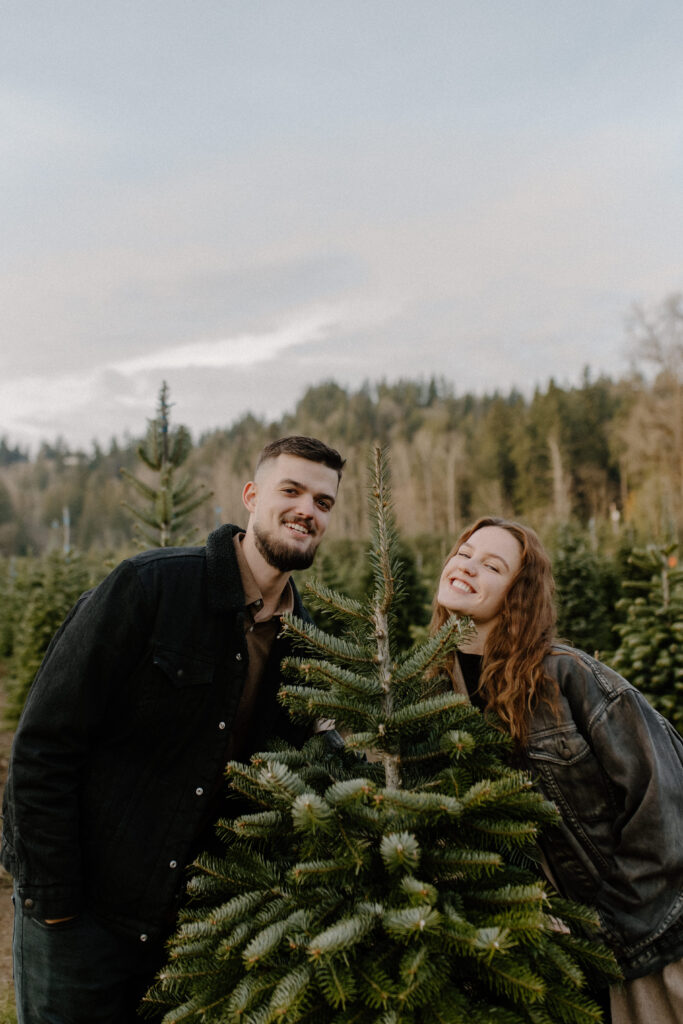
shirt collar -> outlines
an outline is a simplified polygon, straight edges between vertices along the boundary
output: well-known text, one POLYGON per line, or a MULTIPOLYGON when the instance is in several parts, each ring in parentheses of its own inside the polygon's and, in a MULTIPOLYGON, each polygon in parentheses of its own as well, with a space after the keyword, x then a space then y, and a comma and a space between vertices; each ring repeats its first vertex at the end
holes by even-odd
MULTIPOLYGON (((233 538, 235 553, 241 578, 245 604, 253 619, 256 620, 262 608, 264 603, 261 591, 252 573, 242 548, 242 543, 245 533, 238 533, 233 538)), ((273 617, 294 611, 294 595, 291 581, 289 577, 281 593, 279 602, 273 617)))

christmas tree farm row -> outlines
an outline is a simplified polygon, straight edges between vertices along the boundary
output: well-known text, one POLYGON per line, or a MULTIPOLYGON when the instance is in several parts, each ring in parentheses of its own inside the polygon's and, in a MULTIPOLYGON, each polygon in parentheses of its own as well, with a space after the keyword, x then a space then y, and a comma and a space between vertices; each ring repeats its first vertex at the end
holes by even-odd
MULTIPOLYGON (((557 589, 558 633, 563 639, 611 664, 644 692, 650 701, 680 730, 683 726, 683 572, 676 543, 632 547, 624 541, 609 553, 588 531, 567 525, 545 539, 552 556, 557 589)), ((0 661, 7 691, 8 724, 15 724, 31 682, 51 638, 72 604, 83 591, 96 584, 126 552, 103 554, 54 551, 44 557, 0 558, 0 661)), ((404 649, 426 634, 433 592, 452 538, 429 536, 399 541, 407 599, 397 610, 399 641, 404 649)), ((371 585, 366 541, 328 540, 313 569, 299 575, 301 584, 312 578, 361 601, 371 585)), ((337 627, 324 606, 314 612, 319 625, 333 631, 337 627)))

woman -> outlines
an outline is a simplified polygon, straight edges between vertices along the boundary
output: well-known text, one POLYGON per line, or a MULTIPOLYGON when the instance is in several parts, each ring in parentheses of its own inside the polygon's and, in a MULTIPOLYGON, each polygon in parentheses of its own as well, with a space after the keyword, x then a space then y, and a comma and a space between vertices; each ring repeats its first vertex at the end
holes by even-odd
POLYGON ((554 586, 549 558, 532 529, 501 519, 487 516, 464 531, 446 560, 435 599, 431 628, 434 633, 452 613, 470 617, 475 631, 447 668, 453 685, 482 708, 495 713, 515 741, 522 764, 533 774, 541 791, 558 806, 562 823, 540 840, 548 877, 563 895, 598 908, 606 943, 614 950, 627 982, 610 991, 613 1024, 682 1024, 683 1012, 683 740, 631 684, 600 662, 555 640, 554 586))

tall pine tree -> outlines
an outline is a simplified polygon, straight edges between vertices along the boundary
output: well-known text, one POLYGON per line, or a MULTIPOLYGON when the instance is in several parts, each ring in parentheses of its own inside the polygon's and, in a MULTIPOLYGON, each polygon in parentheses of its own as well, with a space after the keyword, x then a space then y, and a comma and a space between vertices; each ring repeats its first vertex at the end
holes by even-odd
POLYGON ((188 474, 178 477, 177 472, 187 459, 192 448, 189 431, 182 425, 171 427, 168 386, 164 380, 160 389, 157 417, 149 422, 145 439, 137 448, 137 453, 143 464, 158 475, 158 486, 153 486, 140 479, 123 467, 120 472, 146 502, 144 507, 123 503, 136 519, 135 527, 141 547, 165 547, 187 542, 197 532, 184 533, 189 515, 212 495, 204 486, 194 484, 188 474))
POLYGON ((294 681, 282 687, 281 698, 294 716, 307 721, 333 716, 346 735, 346 747, 334 750, 321 735, 311 738, 300 752, 280 745, 252 757, 249 767, 232 761, 226 768, 231 787, 245 802, 245 813, 218 824, 223 854, 200 856, 188 887, 192 898, 169 945, 169 960, 147 1000, 150 1010, 165 1010, 164 1024, 195 1021, 235 1024, 348 1024, 540 1024, 601 1021, 600 1010, 585 993, 584 965, 614 972, 612 956, 582 932, 596 923, 591 912, 559 899, 532 868, 538 830, 555 820, 556 811, 534 791, 526 775, 507 766, 508 738, 475 708, 440 682, 425 683, 431 669, 461 642, 467 627, 453 618, 434 637, 401 654, 394 633, 394 611, 402 586, 384 457, 376 451, 371 499, 373 587, 367 601, 358 602, 318 585, 313 593, 347 625, 341 638, 290 617, 285 630, 300 644, 302 656, 288 661, 294 681))

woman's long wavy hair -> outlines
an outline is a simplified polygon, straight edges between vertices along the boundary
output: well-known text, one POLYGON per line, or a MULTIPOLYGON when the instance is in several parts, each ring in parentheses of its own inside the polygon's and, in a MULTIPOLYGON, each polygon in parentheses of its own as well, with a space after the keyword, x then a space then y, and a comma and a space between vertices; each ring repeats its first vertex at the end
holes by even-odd
MULTIPOLYGON (((524 746, 528 738, 531 715, 539 700, 544 700, 553 708, 557 707, 558 694, 557 685, 544 671, 543 661, 550 649, 555 636, 556 613, 554 603, 554 583, 550 560, 535 532, 528 527, 500 518, 488 516, 479 519, 461 534, 446 559, 446 564, 475 532, 490 525, 501 528, 512 534, 520 544, 522 555, 521 566, 505 597, 498 620, 489 634, 484 648, 479 690, 486 703, 486 709, 495 712, 511 735, 520 746, 524 746)), ((452 613, 439 604, 435 595, 430 630, 433 635, 447 620, 452 613)), ((454 682, 453 663, 446 668, 454 682)))

